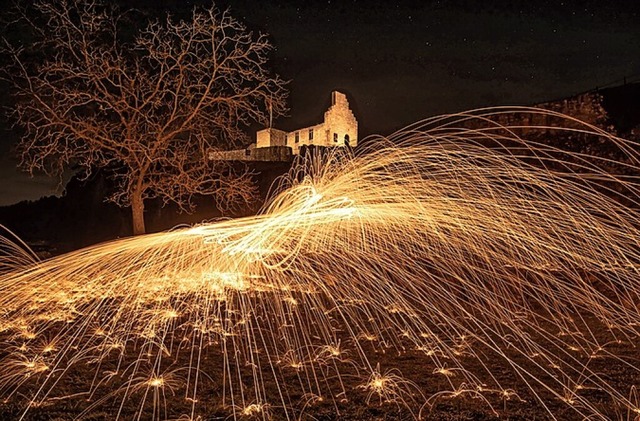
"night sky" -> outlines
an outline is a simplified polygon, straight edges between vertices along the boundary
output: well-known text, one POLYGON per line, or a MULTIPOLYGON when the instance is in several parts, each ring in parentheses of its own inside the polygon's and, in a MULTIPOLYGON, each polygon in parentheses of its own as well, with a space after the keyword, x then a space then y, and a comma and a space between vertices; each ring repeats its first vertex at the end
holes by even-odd
MULTIPOLYGON (((319 122, 330 100, 330 91, 337 89, 347 93, 360 125, 360 138, 373 133, 387 134, 417 120, 438 114, 494 105, 530 104, 556 99, 601 87, 640 79, 640 2, 588 1, 584 2, 508 1, 430 1, 418 2, 332 1, 315 2, 236 0, 226 0, 215 3, 220 7, 230 7, 232 14, 246 23, 250 29, 269 33, 275 48, 271 67, 290 82, 290 117, 277 120, 274 126, 288 130, 319 122)), ((54 193, 57 180, 31 179, 18 174, 8 150, 16 138, 5 121, 0 143, 0 205, 54 193)), ((121 4, 159 15, 167 10, 180 17, 195 4, 211 4, 203 1, 153 0, 120 0, 121 4)), ((3 90, 2 104, 9 103, 3 90)))

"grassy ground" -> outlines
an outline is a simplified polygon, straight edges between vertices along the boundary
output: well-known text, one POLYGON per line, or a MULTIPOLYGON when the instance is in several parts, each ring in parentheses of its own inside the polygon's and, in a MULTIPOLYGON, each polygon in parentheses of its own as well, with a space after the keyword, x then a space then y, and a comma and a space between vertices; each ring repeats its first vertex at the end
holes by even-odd
MULTIPOLYGON (((465 370, 476 375, 485 384, 483 392, 467 384, 464 375, 453 370, 446 375, 436 370, 433 358, 409 346, 404 351, 386 347, 374 341, 359 341, 373 369, 377 367, 387 382, 380 392, 371 387, 369 372, 363 368, 347 335, 343 335, 344 350, 340 357, 323 364, 309 364, 297 368, 284 361, 275 364, 278 382, 273 381, 271 366, 263 361, 258 374, 264 378, 263 393, 272 399, 268 405, 251 407, 255 373, 240 361, 229 358, 230 367, 238 367, 246 398, 242 406, 240 393, 234 393, 236 410, 231 404, 229 388, 225 386, 224 357, 218 344, 205 345, 200 365, 205 376, 201 377, 194 415, 202 420, 233 419, 234 413, 240 419, 287 419, 277 398, 282 393, 288 408, 288 416, 307 420, 409 420, 418 417, 429 420, 537 420, 555 419, 569 421, 584 419, 571 404, 537 384, 537 380, 548 383, 547 365, 543 360, 538 367, 514 349, 505 349, 506 359, 498 356, 488 348, 472 338, 460 349, 459 360, 465 370), (314 376, 319 377, 322 397, 301 391, 300 385, 307 385, 314 376), (513 363, 520 365, 532 376, 522 378, 511 368, 513 363)), ((119 414, 121 419, 188 419, 192 405, 183 388, 188 373, 180 370, 200 347, 184 343, 165 358, 166 385, 162 388, 146 387, 144 377, 129 385, 129 396, 124 399, 128 378, 125 373, 105 377, 105 373, 120 370, 143 355, 141 346, 132 343, 121 361, 118 353, 101 361, 85 361, 77 363, 61 379, 47 399, 27 412, 24 420, 112 420, 119 414), (97 373, 104 382, 92 397, 87 393, 97 373)), ((640 355, 634 338, 613 339, 610 332, 592 317, 581 315, 592 336, 607 344, 597 358, 578 350, 555 362, 561 366, 580 362, 626 397, 640 384, 640 374, 630 366, 637 367, 640 355)), ((584 397, 607 419, 632 421, 637 416, 613 401, 608 393, 593 385, 592 377, 586 372, 572 377, 579 385, 579 395, 584 397)), ((35 375, 0 405, 0 420, 17 420, 28 403, 26 398, 36 390, 35 375)), ((554 338, 537 338, 538 342, 552 350, 554 338)))

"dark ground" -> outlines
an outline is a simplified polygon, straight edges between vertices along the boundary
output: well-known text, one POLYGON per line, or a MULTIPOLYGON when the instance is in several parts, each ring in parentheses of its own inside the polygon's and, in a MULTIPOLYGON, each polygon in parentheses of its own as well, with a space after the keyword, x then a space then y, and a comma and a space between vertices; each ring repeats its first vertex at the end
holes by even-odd
MULTIPOLYGON (((379 372, 389 371, 412 383, 389 391, 396 392, 391 402, 362 386, 367 383, 368 373, 359 366, 357 354, 349 337, 342 331, 341 338, 345 351, 341 357, 326 364, 313 364, 324 388, 323 402, 301 393, 298 384, 307 382, 312 364, 305 365, 306 370, 295 369, 283 362, 275 365, 280 385, 289 404, 289 416, 304 420, 411 420, 418 416, 427 420, 508 420, 515 421, 556 419, 566 421, 585 419, 568 404, 539 385, 529 388, 506 360, 472 338, 460 350, 459 361, 464 368, 478 377, 485 385, 482 394, 472 388, 454 397, 451 392, 466 388, 464 375, 455 374, 448 376, 435 372, 434 360, 409 344, 401 351, 365 339, 359 340, 373 368, 379 365, 379 372), (332 364, 337 364, 346 393, 340 394, 341 387, 332 364), (483 368, 484 364, 490 368, 490 376, 483 368)), ((24 420, 60 421, 75 419, 102 421, 114 419, 122 400, 122 391, 116 390, 127 381, 127 376, 114 376, 89 400, 85 392, 96 372, 115 370, 117 352, 114 357, 104 361, 99 366, 92 362, 76 364, 55 388, 50 399, 29 411, 24 420), (115 393, 100 403, 99 398, 115 393), (96 405, 85 414, 90 405, 96 405)), ((640 404, 633 392, 640 383, 640 373, 637 368, 640 357, 637 338, 618 337, 619 341, 593 316, 576 314, 574 319, 585 318, 581 330, 589 329, 605 350, 595 358, 582 351, 569 351, 565 357, 555 359, 553 363, 563 367, 575 366, 568 355, 583 364, 635 405, 640 404), (624 361, 634 367, 625 366, 624 361)), ((196 414, 203 420, 233 419, 233 408, 223 405, 223 357, 218 344, 205 345, 201 367, 209 376, 200 382, 196 414)), ((613 401, 608 394, 593 385, 589 373, 572 377, 582 388, 578 393, 586 399, 607 419, 623 421, 638 420, 637 416, 613 401)), ((180 386, 183 377, 177 376, 177 382, 165 389, 164 397, 159 397, 161 419, 188 419, 180 415, 190 413, 190 404, 180 386)), ((120 420, 137 419, 152 419, 154 406, 151 392, 141 408, 143 391, 139 391, 123 403, 120 420)), ((0 420, 16 420, 27 403, 23 397, 36 390, 28 383, 18 389, 19 393, 0 403, 0 420)), ((531 374, 531 378, 552 384, 543 370, 548 370, 551 364, 536 357, 537 367, 512 348, 502 346, 506 356, 531 374)), ((264 392, 277 401, 278 390, 269 365, 263 360, 261 374, 264 378, 264 392)), ((186 343, 172 355, 173 365, 180 367, 186 364, 192 350, 199 346, 186 343)), ((277 403, 264 412, 250 416, 237 415, 239 419, 261 419, 265 413, 268 419, 287 419, 277 403)), ((553 350, 559 337, 541 336, 531 331, 531 338, 545 349, 553 350)), ((250 396, 253 382, 250 370, 239 360, 241 376, 250 396)), ((127 351, 126 363, 140 352, 133 344, 127 351)), ((557 332, 558 328, 542 321, 541 325, 547 332, 557 332)), ((507 342, 507 337, 493 339, 507 342)), ((231 355, 231 368, 236 363, 231 355)), ((573 342, 565 336, 562 341, 573 342)))

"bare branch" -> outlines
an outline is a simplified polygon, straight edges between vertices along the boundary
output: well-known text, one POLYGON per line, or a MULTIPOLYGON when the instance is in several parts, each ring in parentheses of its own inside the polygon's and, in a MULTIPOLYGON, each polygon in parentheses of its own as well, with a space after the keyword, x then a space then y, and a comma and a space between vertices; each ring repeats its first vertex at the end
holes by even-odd
POLYGON ((28 21, 38 39, 33 45, 20 47, 8 43, 5 52, 13 59, 5 74, 15 88, 16 105, 12 115, 24 132, 18 148, 23 169, 58 174, 71 165, 83 168, 88 174, 95 168, 114 168, 120 190, 110 198, 121 205, 130 205, 134 198, 160 197, 166 202, 173 202, 189 210, 193 194, 213 194, 232 205, 249 200, 253 192, 248 173, 235 171, 227 165, 214 165, 208 160, 207 151, 239 146, 246 141, 245 129, 253 122, 267 123, 269 106, 276 117, 286 112, 286 82, 266 69, 272 47, 264 34, 255 35, 226 11, 222 12, 214 8, 194 10, 190 21, 176 21, 169 17, 162 21, 152 21, 127 43, 119 30, 126 17, 99 1, 64 0, 55 2, 38 1, 34 6, 36 17, 28 21))

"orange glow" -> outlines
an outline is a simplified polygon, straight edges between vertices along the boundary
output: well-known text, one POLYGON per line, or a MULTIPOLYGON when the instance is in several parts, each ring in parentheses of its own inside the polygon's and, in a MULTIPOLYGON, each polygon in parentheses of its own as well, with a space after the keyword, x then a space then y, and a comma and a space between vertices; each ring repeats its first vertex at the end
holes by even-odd
MULTIPOLYGON (((552 112, 519 108, 509 112, 564 118, 569 127, 556 130, 598 137, 625 157, 618 160, 565 152, 518 137, 517 130, 490 123, 472 130, 467 123, 508 112, 501 109, 426 120, 386 139, 373 140, 355 156, 343 150, 325 157, 299 161, 259 215, 104 243, 38 263, 24 256, 5 259, 0 274, 0 349, 10 350, 0 361, 0 400, 25 395, 34 406, 53 397, 75 367, 92 372, 76 393, 89 393, 96 408, 109 400, 140 400, 137 414, 163 420, 171 393, 189 405, 187 417, 196 420, 206 383, 232 415, 267 417, 279 410, 291 418, 299 416, 284 389, 296 386, 306 408, 332 398, 337 407, 353 393, 366 393, 368 404, 395 404, 417 409, 441 397, 481 397, 483 402, 520 396, 515 384, 499 385, 487 360, 504 362, 537 396, 540 390, 568 404, 580 417, 595 418, 606 416, 582 389, 595 388, 625 410, 636 411, 639 403, 591 370, 588 362, 601 355, 623 364, 612 353, 619 340, 630 341, 639 336, 640 268, 640 186, 634 178, 610 173, 613 164, 630 173, 640 170, 639 146, 552 112), (420 373, 448 386, 431 396, 393 367, 382 372, 373 355, 390 359, 410 352, 418 353, 426 361, 420 373), (608 339, 600 339, 577 314, 602 325, 608 339), (356 387, 347 386, 355 372, 359 376, 356 387), (624 190, 626 203, 613 197, 624 190), (484 362, 469 367, 469 360, 484 362)), ((625 361, 627 370, 638 373, 640 366, 625 361)), ((18 247, 4 247, 19 255, 18 247)))

